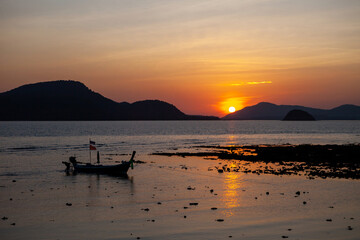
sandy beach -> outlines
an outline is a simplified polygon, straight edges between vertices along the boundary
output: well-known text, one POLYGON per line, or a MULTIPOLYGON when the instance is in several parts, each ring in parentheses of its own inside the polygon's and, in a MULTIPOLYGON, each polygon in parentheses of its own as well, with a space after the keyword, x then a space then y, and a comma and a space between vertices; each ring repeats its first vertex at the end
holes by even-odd
POLYGON ((215 160, 198 157, 182 157, 152 156, 145 154, 136 158, 147 163, 136 164, 134 169, 129 171, 128 178, 85 174, 67 175, 58 168, 49 179, 42 177, 29 181, 26 176, 2 176, 0 191, 1 212, 0 230, 2 239, 231 239, 360 239, 360 211, 358 205, 360 201, 360 182, 356 180, 336 179, 308 179, 303 176, 281 176, 234 172, 226 172, 208 171, 216 165, 227 164, 227 160, 215 160))

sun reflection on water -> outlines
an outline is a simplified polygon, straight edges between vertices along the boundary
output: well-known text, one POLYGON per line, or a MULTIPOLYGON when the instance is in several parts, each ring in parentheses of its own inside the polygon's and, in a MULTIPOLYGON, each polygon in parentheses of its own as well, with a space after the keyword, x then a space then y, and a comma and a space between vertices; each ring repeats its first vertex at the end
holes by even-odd
POLYGON ((224 182, 224 192, 222 200, 224 204, 224 215, 229 216, 235 215, 234 214, 234 208, 240 207, 241 205, 241 193, 243 188, 244 190, 244 183, 242 180, 242 174, 241 174, 237 172, 230 172, 226 174, 224 182))

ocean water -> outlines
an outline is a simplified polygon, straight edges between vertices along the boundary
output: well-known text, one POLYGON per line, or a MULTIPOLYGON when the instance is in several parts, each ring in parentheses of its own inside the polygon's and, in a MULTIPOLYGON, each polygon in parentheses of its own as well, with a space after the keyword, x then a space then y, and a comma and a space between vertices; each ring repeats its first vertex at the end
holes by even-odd
POLYGON ((111 152, 116 151, 126 151, 134 149, 142 153, 147 153, 170 148, 178 148, 197 145, 223 145, 236 144, 240 145, 253 144, 347 144, 360 142, 360 121, 325 121, 303 122, 273 121, 106 121, 96 122, 0 122, 0 153, 40 152, 49 151, 78 151, 87 150, 89 138, 101 145, 101 151, 111 152))
POLYGON ((287 237, 294 239, 360 239, 360 181, 341 179, 320 179, 310 180, 300 176, 279 176, 236 173, 218 173, 209 169, 229 162, 193 157, 186 158, 153 156, 148 154, 155 152, 173 150, 191 150, 192 146, 208 145, 283 144, 347 144, 360 142, 360 121, 326 121, 304 122, 260 121, 152 121, 110 122, 0 122, 0 219, 0 239, 137 239, 230 239, 276 239, 287 237), (61 162, 76 154, 79 161, 89 161, 89 139, 95 141, 103 163, 110 163, 129 159, 132 151, 137 150, 136 159, 147 163, 136 164, 134 169, 130 169, 127 178, 87 174, 67 175, 61 162), (301 191, 300 196, 295 195, 296 191, 301 191))

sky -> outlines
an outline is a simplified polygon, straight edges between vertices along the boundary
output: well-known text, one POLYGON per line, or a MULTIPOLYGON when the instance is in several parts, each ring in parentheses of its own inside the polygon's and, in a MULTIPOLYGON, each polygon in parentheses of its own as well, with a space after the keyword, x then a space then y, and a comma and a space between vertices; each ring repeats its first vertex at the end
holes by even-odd
POLYGON ((173 104, 185 113, 221 116, 227 115, 229 107, 234 106, 236 110, 264 101, 279 104, 294 104, 328 109, 344 104, 360 104, 360 0, 352 0, 175 0, 0 0, 0 93, 25 84, 46 81, 69 79, 80 81, 93 90, 113 100, 131 102, 148 99, 159 99, 173 104))

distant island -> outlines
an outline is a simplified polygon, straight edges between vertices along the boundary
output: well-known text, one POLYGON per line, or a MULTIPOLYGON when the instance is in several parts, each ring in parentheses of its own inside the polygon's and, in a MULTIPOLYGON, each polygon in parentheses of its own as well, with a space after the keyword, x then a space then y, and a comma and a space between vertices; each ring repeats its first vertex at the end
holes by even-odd
POLYGON ((287 113, 283 120, 284 121, 315 121, 315 119, 312 115, 305 111, 296 109, 295 110, 291 110, 291 111, 287 113))
POLYGON ((43 82, 32 84, 24 85, 9 91, 0 94, 0 120, 4 121, 23 120, 27 121, 64 120, 217 120, 220 118, 212 116, 188 115, 182 112, 173 105, 159 100, 145 100, 132 103, 124 102, 119 103, 105 97, 91 90, 82 83, 77 81, 67 80, 58 80, 60 81, 43 82))
POLYGON ((360 106, 352 105, 349 104, 340 106, 329 110, 312 108, 296 105, 278 105, 266 102, 262 102, 255 105, 246 107, 236 112, 229 114, 222 118, 224 120, 281 120, 292 110, 298 109, 306 112, 313 116, 317 120, 360 120, 360 106))
MULTIPOLYGON (((213 116, 191 115, 185 114, 172 104, 158 100, 145 100, 132 103, 124 102, 119 103, 105 97, 91 90, 81 82, 69 80, 59 80, 57 81, 43 82, 24 85, 6 92, 0 93, 0 121, 71 121, 82 120, 220 120, 220 118, 213 116)), ((241 110, 224 116, 221 120, 282 120, 292 110, 296 109, 304 111, 308 113, 318 120, 360 120, 360 106, 350 105, 344 105, 328 110, 312 108, 294 105, 277 105, 265 102, 261 102, 253 106, 248 106, 241 110)))

